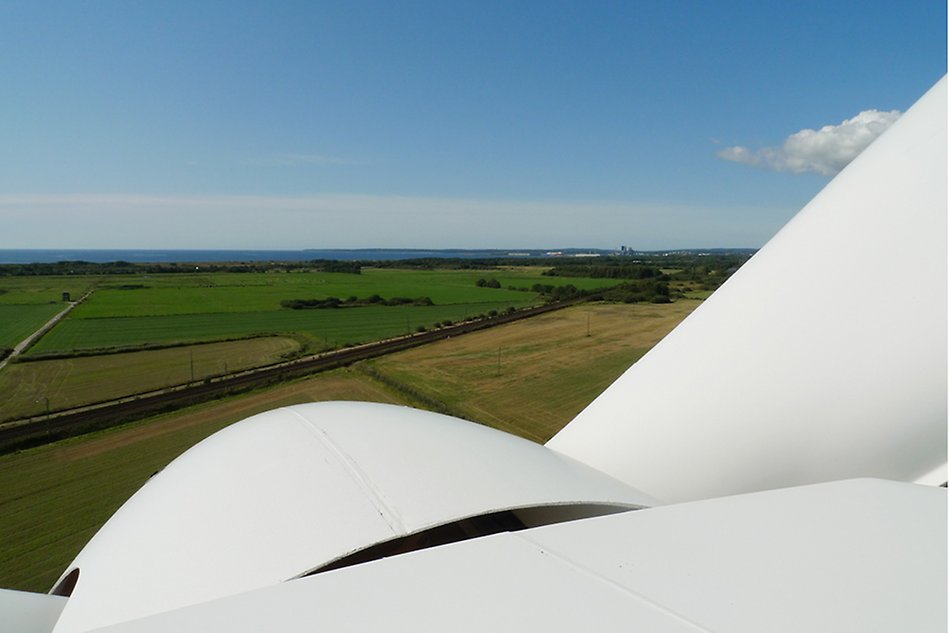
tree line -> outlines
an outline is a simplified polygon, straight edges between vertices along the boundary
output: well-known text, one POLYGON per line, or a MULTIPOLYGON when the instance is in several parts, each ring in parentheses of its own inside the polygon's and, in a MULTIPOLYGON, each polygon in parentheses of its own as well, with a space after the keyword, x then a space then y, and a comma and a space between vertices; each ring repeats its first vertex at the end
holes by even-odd
POLYGON ((429 296, 412 298, 402 297, 393 297, 387 300, 376 293, 366 298, 362 299, 353 296, 343 299, 332 296, 320 299, 289 299, 281 301, 281 307, 295 310, 308 309, 327 309, 350 308, 372 306, 398 306, 402 305, 423 306, 431 306, 435 304, 429 296))
POLYGON ((332 260, 315 260, 288 262, 192 263, 133 263, 125 261, 103 262, 90 262, 78 260, 65 260, 54 262, 42 262, 23 264, 0 264, 0 276, 78 275, 143 274, 166 274, 231 272, 229 273, 257 273, 277 270, 282 271, 305 271, 361 274, 363 262, 332 260))

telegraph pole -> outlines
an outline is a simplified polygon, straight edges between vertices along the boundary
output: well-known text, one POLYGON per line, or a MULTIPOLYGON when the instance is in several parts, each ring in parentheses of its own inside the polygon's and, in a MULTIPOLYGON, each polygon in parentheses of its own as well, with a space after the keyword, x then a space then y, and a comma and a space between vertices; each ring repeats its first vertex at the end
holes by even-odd
MULTIPOLYGON (((47 437, 51 436, 50 413, 50 407, 48 395, 43 398, 45 402, 45 411, 46 433, 47 437)), ((34 401, 39 404, 40 400, 38 399, 34 401)))

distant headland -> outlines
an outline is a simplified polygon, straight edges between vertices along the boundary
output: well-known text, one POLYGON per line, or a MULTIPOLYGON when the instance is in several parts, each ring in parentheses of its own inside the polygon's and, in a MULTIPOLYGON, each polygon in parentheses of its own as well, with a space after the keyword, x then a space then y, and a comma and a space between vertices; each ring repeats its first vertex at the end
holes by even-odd
POLYGON ((533 249, 338 249, 268 250, 108 249, 0 249, 0 264, 53 263, 63 261, 79 261, 101 263, 120 261, 134 263, 213 262, 304 261, 311 260, 378 261, 432 258, 467 259, 586 257, 676 254, 744 254, 753 253, 755 249, 736 248, 690 249, 676 249, 665 251, 638 251, 624 247, 617 249, 567 248, 533 249))

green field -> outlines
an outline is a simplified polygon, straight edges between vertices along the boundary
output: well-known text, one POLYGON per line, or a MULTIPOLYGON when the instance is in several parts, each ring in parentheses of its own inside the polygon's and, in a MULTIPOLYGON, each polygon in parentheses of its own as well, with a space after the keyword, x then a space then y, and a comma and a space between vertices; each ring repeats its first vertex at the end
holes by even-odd
POLYGON ((196 406, 183 411, 151 418, 112 429, 0 457, 0 587, 46 592, 63 569, 108 517, 153 474, 189 447, 221 428, 257 413, 288 404, 325 400, 360 400, 403 403, 379 386, 347 370, 338 370, 307 381, 288 384, 273 389, 196 406))
MULTIPOLYGON (((0 340, 11 346, 23 339, 64 306, 60 294, 66 290, 75 297, 94 287, 94 292, 24 353, 22 359, 0 371, 0 421, 42 412, 48 399, 54 411, 189 381, 174 358, 203 358, 208 347, 192 347, 213 342, 271 338, 295 341, 293 350, 281 349, 276 355, 249 342, 244 348, 260 352, 253 360, 229 363, 229 370, 269 364, 288 352, 300 355, 403 335, 449 321, 457 322, 512 308, 523 308, 542 302, 544 297, 528 289, 536 283, 594 288, 611 284, 607 280, 544 277, 543 268, 521 267, 484 270, 408 270, 366 267, 361 274, 273 270, 259 273, 196 273, 106 274, 93 277, 1 277, 6 297, 35 303, 0 303, 0 340), (428 297, 435 305, 385 305, 374 303, 352 307, 295 310, 281 306, 281 301, 354 297, 367 301, 373 294, 383 299, 428 297), (139 357, 126 354, 171 347, 178 349, 139 357), (478 279, 497 280, 497 288, 478 286, 478 279)), ((222 354, 211 373, 220 373, 229 356, 222 354)))
POLYGON ((39 304, 0 304, 0 348, 12 348, 45 324, 51 318, 67 306, 62 303, 55 304, 45 303, 39 304))
POLYGON ((431 327, 436 321, 451 320, 455 321, 511 306, 522 307, 533 303, 532 297, 519 293, 519 301, 468 303, 428 306, 365 307, 316 310, 296 310, 282 309, 258 312, 234 312, 156 316, 101 318, 67 318, 29 350, 32 356, 76 350, 116 348, 162 344, 183 344, 203 341, 273 334, 301 334, 317 348, 359 343, 409 333, 419 326, 431 327))
MULTIPOLYGON (((325 400, 365 400, 419 405, 411 396, 354 368, 342 370, 132 423, 124 426, 0 457, 0 586, 44 592, 97 529, 149 476, 190 446, 222 427, 261 411, 296 403, 325 400)), ((389 356, 373 362, 374 368, 448 404, 467 417, 539 440, 550 436, 699 303, 688 301, 663 306, 596 305, 575 307, 389 356), (501 346, 501 376, 497 375, 497 347, 501 346)))
POLYGON ((48 404, 53 411, 162 388, 208 377, 280 361, 283 356, 295 352, 300 344, 292 338, 268 337, 146 351, 39 361, 14 363, 0 373, 0 392, 5 396, 0 402, 0 422, 42 413, 48 404))
POLYGON ((69 292, 72 299, 78 299, 95 284, 99 277, 77 276, 0 276, 0 305, 9 304, 31 304, 62 303, 62 292, 69 292))
MULTIPOLYGON (((366 268, 362 274, 302 272, 126 275, 101 276, 92 296, 28 351, 28 355, 60 354, 80 350, 102 350, 200 342, 261 335, 296 335, 312 350, 370 341, 405 333, 446 320, 460 321, 495 310, 532 305, 541 301, 538 294, 527 289, 537 283, 594 288, 610 284, 602 280, 579 278, 563 279, 544 277, 538 268, 483 270, 403 270, 366 268), (434 306, 374 306, 312 310, 293 310, 281 307, 281 300, 368 297, 379 294, 383 299, 429 297, 434 306), (501 288, 478 287, 475 282, 480 278, 496 279, 501 288)), ((42 284, 49 285, 48 278, 37 278, 42 284)))
POLYGON ((585 279, 560 279, 542 276, 539 269, 489 270, 409 270, 364 268, 362 274, 299 272, 179 274, 110 277, 99 284, 93 297, 78 309, 73 318, 127 317, 280 310, 280 301, 288 299, 358 296, 362 298, 377 294, 385 298, 429 296, 436 305, 479 303, 523 302, 527 298, 534 299, 535 293, 509 290, 508 286, 530 288, 534 283, 573 284, 579 288, 606 286, 603 280, 585 279), (487 288, 474 285, 479 278, 496 278, 502 288, 487 288))
POLYGON ((11 348, 25 339, 68 305, 62 301, 62 292, 69 292, 72 299, 79 299, 93 284, 95 279, 86 277, 45 277, 23 276, 21 277, 0 277, 0 348, 11 348))

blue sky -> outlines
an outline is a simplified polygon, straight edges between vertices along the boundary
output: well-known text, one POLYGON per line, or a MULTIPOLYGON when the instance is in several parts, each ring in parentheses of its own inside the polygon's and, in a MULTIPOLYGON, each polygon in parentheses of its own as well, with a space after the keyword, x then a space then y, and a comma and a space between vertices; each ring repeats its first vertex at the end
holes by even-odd
POLYGON ((2 2, 0 13, 0 248, 78 248, 615 247, 622 244, 644 249, 760 246, 827 182, 848 151, 854 153, 920 96, 946 72, 946 6, 944 2, 710 2, 632 1, 626 2, 126 2, 2 2), (834 125, 809 144, 786 145, 789 136, 834 125), (829 145, 838 151, 833 160, 822 154, 829 145))

